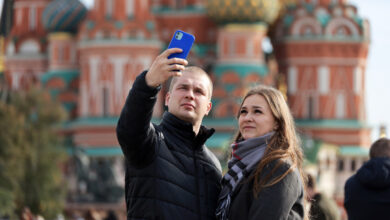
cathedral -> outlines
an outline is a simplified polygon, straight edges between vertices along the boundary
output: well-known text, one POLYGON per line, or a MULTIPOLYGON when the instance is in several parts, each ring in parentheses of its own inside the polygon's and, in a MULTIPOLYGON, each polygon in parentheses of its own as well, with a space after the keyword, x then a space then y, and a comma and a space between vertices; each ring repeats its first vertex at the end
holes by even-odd
MULTIPOLYGON (((229 145, 237 128, 236 114, 239 108, 240 99, 251 86, 258 84, 272 85, 284 93, 295 119, 306 158, 305 169, 317 177, 319 187, 335 199, 342 207, 344 182, 368 159, 371 131, 366 122, 365 103, 365 72, 370 40, 370 23, 360 16, 357 8, 346 0, 118 0, 95 0, 92 8, 87 8, 78 0, 12 0, 12 25, 9 32, 0 37, 0 77, 11 90, 23 90, 34 84, 41 86, 62 103, 70 118, 62 129, 71 161, 67 170, 68 190, 67 212, 83 213, 93 208, 102 211, 112 210, 125 219, 124 190, 124 165, 122 152, 117 141, 115 131, 117 120, 128 93, 137 75, 148 68, 156 56, 166 49, 175 31, 181 30, 195 35, 195 42, 187 58, 190 65, 200 66, 208 72, 213 80, 214 88, 211 113, 203 120, 206 126, 215 128, 216 132, 206 144, 226 166, 229 145)), ((154 110, 154 121, 158 123, 165 108, 163 98, 168 88, 163 87, 154 110)))

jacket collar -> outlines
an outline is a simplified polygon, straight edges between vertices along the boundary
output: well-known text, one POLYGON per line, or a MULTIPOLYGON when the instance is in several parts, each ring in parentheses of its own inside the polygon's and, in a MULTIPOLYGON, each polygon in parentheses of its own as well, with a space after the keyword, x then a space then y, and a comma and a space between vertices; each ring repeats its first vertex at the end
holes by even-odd
POLYGON ((165 112, 162 120, 161 124, 164 128, 169 134, 169 136, 173 136, 174 138, 179 140, 181 144, 186 144, 184 145, 189 146, 194 149, 200 149, 206 141, 215 131, 213 128, 209 129, 201 125, 198 135, 197 136, 193 130, 193 127, 191 123, 184 121, 178 118, 174 115, 168 112, 165 112))

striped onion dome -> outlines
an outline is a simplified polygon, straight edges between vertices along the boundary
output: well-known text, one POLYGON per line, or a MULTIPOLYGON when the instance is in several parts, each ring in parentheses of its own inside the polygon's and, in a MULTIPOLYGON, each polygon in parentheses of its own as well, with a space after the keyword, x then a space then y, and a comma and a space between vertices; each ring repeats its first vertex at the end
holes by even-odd
POLYGON ((54 0, 45 7, 42 17, 43 24, 46 29, 50 32, 75 32, 79 23, 80 23, 87 13, 87 8, 78 0, 54 0))
POLYGON ((258 22, 265 22, 271 24, 275 21, 279 14, 282 5, 280 1, 276 0, 207 0, 207 12, 210 17, 214 20, 220 23, 241 22, 245 23, 258 22))

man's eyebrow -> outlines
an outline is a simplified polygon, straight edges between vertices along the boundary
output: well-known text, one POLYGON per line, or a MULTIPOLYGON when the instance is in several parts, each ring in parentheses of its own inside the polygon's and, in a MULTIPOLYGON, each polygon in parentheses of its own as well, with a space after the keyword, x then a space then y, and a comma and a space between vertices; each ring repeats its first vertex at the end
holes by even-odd
POLYGON ((180 83, 177 83, 177 86, 189 86, 189 84, 184 82, 180 83))

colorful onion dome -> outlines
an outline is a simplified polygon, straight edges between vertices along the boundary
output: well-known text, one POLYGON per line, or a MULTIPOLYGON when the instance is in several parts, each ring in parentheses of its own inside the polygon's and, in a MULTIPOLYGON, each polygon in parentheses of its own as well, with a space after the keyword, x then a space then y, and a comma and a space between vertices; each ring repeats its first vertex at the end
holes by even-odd
POLYGON ((276 20, 279 14, 281 7, 281 2, 274 0, 207 0, 207 11, 210 17, 219 23, 240 22, 246 23, 249 22, 265 22, 271 24, 276 20))
POLYGON ((51 32, 75 32, 79 23, 80 23, 87 13, 87 8, 78 0, 54 0, 45 7, 42 18, 43 24, 46 29, 51 32))

